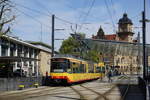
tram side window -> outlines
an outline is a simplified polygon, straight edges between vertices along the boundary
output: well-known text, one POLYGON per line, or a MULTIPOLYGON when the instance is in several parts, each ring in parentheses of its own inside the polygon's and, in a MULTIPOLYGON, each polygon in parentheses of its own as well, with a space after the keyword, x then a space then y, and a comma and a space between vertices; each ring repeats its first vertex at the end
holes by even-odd
POLYGON ((80 70, 79 68, 80 72, 81 73, 85 73, 85 64, 80 64, 80 70))
POLYGON ((91 64, 89 64, 89 69, 88 67, 89 71, 87 72, 91 73, 94 73, 94 66, 91 64))
POLYGON ((99 73, 100 71, 100 67, 96 67, 96 73, 99 73))
POLYGON ((105 68, 104 67, 100 67, 100 66, 96 68, 96 73, 105 73, 105 68))
POLYGON ((73 73, 79 73, 79 68, 73 68, 73 73))
POLYGON ((102 67, 102 73, 105 73, 105 69, 106 68, 102 67))
POLYGON ((71 68, 70 63, 68 60, 67 64, 68 62, 68 67, 67 65, 68 68, 66 69, 70 69, 71 68))
POLYGON ((71 62, 71 66, 73 74, 74 73, 79 73, 80 72, 79 68, 80 64, 79 63, 71 62))

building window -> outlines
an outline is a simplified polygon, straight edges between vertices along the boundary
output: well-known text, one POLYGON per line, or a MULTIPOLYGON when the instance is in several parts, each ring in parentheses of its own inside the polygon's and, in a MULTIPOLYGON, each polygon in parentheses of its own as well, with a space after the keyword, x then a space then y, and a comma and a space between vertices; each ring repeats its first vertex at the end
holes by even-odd
POLYGON ((28 47, 24 47, 24 57, 28 57, 28 47))
POLYGON ((3 45, 2 46, 1 51, 1 55, 4 56, 8 56, 8 47, 3 45))
POLYGON ((10 56, 15 56, 16 45, 12 43, 10 45, 10 56))
POLYGON ((38 51, 36 50, 34 50, 34 58, 37 59, 38 57, 38 51))
POLYGON ((21 57, 22 57, 22 45, 18 45, 18 56, 21 57))
POLYGON ((32 58, 33 54, 33 49, 31 47, 29 50, 29 58, 32 58))
POLYGON ((1 47, 1 56, 8 56, 8 52, 9 42, 7 40, 3 39, 0 41, 2 42, 1 47))

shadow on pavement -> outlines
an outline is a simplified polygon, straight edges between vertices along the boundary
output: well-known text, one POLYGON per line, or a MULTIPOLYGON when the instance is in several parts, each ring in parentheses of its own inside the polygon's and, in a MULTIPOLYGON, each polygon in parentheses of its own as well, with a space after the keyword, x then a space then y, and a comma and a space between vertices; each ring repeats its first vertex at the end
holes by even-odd
POLYGON ((146 100, 146 94, 142 91, 144 90, 140 88, 138 84, 129 84, 131 85, 125 84, 119 84, 117 85, 121 94, 121 98, 124 100, 146 100))

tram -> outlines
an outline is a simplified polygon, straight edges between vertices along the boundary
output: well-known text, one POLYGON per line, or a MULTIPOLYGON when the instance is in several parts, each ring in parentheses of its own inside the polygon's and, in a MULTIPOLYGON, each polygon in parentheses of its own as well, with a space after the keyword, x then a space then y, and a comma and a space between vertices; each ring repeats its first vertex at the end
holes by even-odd
POLYGON ((51 60, 51 66, 50 79, 52 83, 59 83, 57 84, 61 83, 66 84, 70 83, 69 84, 73 83, 86 81, 91 80, 97 79, 103 77, 104 75, 104 74, 101 69, 102 67, 103 66, 98 66, 99 64, 86 61, 82 59, 79 59, 71 57, 53 57, 51 60))

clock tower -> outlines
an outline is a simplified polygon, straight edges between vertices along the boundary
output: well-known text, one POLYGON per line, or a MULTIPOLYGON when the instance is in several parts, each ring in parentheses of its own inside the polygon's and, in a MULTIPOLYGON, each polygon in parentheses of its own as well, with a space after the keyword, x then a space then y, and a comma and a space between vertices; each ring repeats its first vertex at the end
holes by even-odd
POLYGON ((133 23, 132 22, 128 17, 126 13, 124 13, 122 18, 120 20, 119 18, 118 27, 117 37, 116 40, 119 41, 132 42, 133 42, 133 36, 134 34, 132 29, 133 23))

